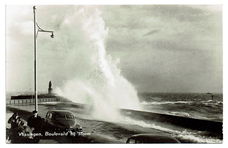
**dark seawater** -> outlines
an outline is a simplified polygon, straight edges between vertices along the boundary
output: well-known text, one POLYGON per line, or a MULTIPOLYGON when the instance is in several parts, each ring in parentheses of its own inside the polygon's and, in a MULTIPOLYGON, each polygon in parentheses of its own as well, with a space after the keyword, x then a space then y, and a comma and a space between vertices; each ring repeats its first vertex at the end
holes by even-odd
POLYGON ((223 95, 221 94, 213 94, 213 98, 212 99, 212 94, 202 93, 144 93, 139 95, 140 97, 141 104, 145 110, 150 111, 161 113, 170 114, 174 115, 187 117, 199 119, 203 119, 215 121, 222 121, 223 119, 223 95))

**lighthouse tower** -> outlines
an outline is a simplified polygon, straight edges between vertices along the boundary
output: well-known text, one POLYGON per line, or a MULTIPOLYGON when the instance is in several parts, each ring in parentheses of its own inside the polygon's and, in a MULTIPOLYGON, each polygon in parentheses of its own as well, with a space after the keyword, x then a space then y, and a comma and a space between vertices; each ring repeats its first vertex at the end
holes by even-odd
POLYGON ((53 94, 52 83, 53 82, 49 81, 48 94, 53 94))

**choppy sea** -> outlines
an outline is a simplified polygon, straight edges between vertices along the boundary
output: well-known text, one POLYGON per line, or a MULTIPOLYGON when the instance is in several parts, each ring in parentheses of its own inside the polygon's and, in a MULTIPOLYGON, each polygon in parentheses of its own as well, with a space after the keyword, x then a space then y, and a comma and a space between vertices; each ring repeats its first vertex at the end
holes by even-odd
POLYGON ((145 109, 145 110, 162 113, 175 115, 179 116, 183 116, 200 119, 204 119, 216 121, 222 121, 223 119, 223 96, 222 94, 198 93, 142 93, 144 94, 140 94, 140 97, 141 103, 145 109))

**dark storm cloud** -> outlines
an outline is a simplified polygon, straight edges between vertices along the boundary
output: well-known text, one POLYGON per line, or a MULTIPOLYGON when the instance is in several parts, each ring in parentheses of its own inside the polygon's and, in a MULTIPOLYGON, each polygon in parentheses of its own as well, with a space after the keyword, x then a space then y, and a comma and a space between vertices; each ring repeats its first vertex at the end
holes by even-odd
POLYGON ((108 22, 113 22, 106 25, 110 28, 109 37, 107 43, 107 48, 110 54, 120 58, 120 65, 124 70, 123 72, 126 77, 135 84, 140 91, 146 90, 149 91, 222 91, 222 41, 221 37, 222 31, 221 10, 220 6, 208 6, 200 5, 196 6, 192 5, 156 5, 152 6, 123 6, 115 10, 109 7, 109 11, 104 15, 104 19, 108 22), (119 17, 119 20, 109 21, 112 15, 119 17))
POLYGON ((146 8, 146 9, 151 15, 161 17, 164 19, 168 19, 168 20, 172 19, 176 19, 180 21, 197 21, 204 17, 208 15, 207 12, 204 11, 198 8, 194 8, 190 6, 186 5, 160 5, 156 6, 153 6, 149 8, 146 8))

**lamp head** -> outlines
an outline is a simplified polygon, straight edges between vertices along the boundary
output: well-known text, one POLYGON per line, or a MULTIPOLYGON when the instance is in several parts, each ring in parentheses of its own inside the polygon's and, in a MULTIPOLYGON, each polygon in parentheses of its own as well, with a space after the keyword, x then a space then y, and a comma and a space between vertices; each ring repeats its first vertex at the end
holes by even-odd
POLYGON ((53 38, 54 38, 54 36, 53 31, 50 37, 53 38))

